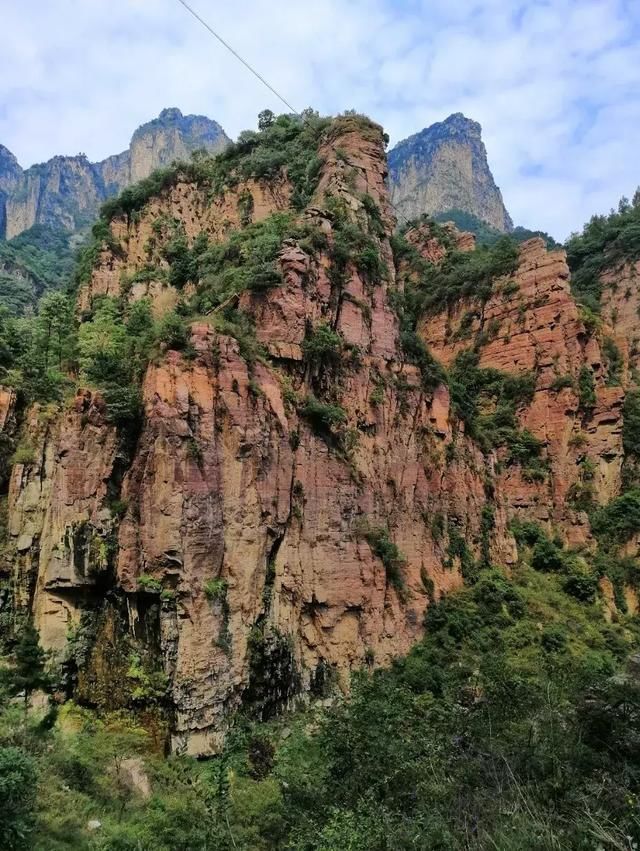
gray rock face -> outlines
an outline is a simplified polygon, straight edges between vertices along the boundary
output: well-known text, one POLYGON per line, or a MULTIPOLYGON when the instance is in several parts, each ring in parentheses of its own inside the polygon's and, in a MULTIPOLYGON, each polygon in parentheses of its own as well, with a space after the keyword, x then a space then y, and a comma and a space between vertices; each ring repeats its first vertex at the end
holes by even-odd
POLYGON ((4 146, 0 144, 0 237, 4 234, 5 230, 6 208, 6 202, 9 195, 16 189, 20 182, 23 172, 15 156, 4 146))
POLYGON ((488 164, 486 149, 482 140, 480 124, 457 112, 442 122, 437 123, 402 141, 389 154, 389 182, 392 201, 402 215, 410 219, 425 213, 436 214, 455 209, 470 212, 501 231, 510 231, 513 225, 488 164))
POLYGON ((164 109, 159 117, 141 126, 134 134, 128 150, 93 164, 83 155, 70 157, 59 156, 23 171, 12 153, 0 144, 0 237, 11 239, 36 224, 43 224, 73 232, 86 226, 94 220, 101 203, 130 184, 147 177, 154 169, 168 165, 174 160, 188 158, 193 151, 203 148, 211 152, 222 150, 230 141, 218 123, 203 116, 183 115, 179 109, 164 109))

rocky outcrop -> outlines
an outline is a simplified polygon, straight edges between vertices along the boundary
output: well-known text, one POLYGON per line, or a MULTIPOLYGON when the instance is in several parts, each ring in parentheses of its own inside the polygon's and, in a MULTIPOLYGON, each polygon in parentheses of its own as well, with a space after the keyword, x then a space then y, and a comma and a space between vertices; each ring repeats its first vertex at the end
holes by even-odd
POLYGON ((637 371, 640 367, 640 331, 638 327, 638 318, 640 314, 640 261, 632 262, 626 261, 606 270, 601 274, 602 298, 602 317, 605 323, 607 333, 614 342, 623 358, 627 370, 633 371, 637 383, 637 371))
POLYGON ((17 187, 7 198, 5 206, 6 216, 5 237, 11 239, 36 224, 46 224, 72 231, 86 226, 95 218, 98 207, 105 197, 94 167, 85 156, 68 157, 58 156, 46 163, 33 166, 24 172, 17 187))
MULTIPOLYGON (((487 462, 475 446, 462 440, 463 454, 446 461, 453 436, 447 387, 425 392, 418 369, 406 363, 397 343, 398 324, 388 299, 395 280, 389 237, 394 225, 385 191, 386 166, 380 129, 363 133, 356 120, 342 119, 329 130, 322 153, 325 163, 316 194, 303 216, 333 241, 335 224, 325 205, 327 194, 342 199, 351 219, 366 228, 365 194, 377 204, 384 230, 377 238, 387 275, 374 283, 350 264, 337 290, 327 250, 310 254, 287 244, 280 257, 284 285, 259 293, 243 293, 238 306, 254 319, 257 337, 271 355, 269 362, 246 363, 235 340, 216 331, 213 319, 192 324, 192 358, 171 351, 148 368, 143 387, 144 413, 142 431, 120 487, 114 488, 117 436, 104 419, 101 400, 83 392, 71 408, 45 428, 34 411, 24 429, 34 449, 32 462, 14 467, 10 492, 10 532, 16 552, 16 571, 47 647, 63 649, 69 629, 108 587, 125 598, 132 631, 152 595, 163 589, 157 639, 170 685, 174 746, 201 754, 217 749, 232 711, 244 703, 263 714, 299 696, 348 685, 351 670, 366 664, 385 664, 410 647, 420 633, 428 601, 461 584, 461 562, 450 546, 449 530, 467 541, 469 552, 479 555, 487 462), (330 376, 303 363, 302 346, 310 327, 322 321, 334 328, 344 339, 346 363, 330 376), (304 414, 305 398, 325 392, 344 408, 344 421, 335 434, 318 429, 304 414), (397 546, 397 560, 386 565, 376 548, 376 534, 397 546), (125 513, 117 520, 109 505, 115 488, 125 513)), ((238 196, 251 191, 256 219, 287 206, 291 188, 285 179, 270 186, 248 182, 209 203, 204 189, 180 183, 149 204, 137 219, 112 224, 119 252, 105 251, 89 285, 80 295, 81 308, 99 294, 120 294, 120 278, 149 261, 145 246, 159 213, 179 218, 190 240, 203 230, 214 242, 239 225, 238 196)), ((500 508, 491 542, 498 559, 513 559, 513 545, 500 508)), ((155 227, 156 242, 170 238, 155 227)), ((145 290, 129 290, 132 300, 149 291, 145 290)))
POLYGON ((504 498, 510 514, 538 520, 549 525, 572 544, 584 543, 590 536, 586 513, 573 509, 571 496, 580 484, 587 458, 597 500, 604 504, 619 492, 623 457, 622 436, 623 388, 606 386, 602 354, 598 339, 585 328, 570 290, 568 269, 564 251, 547 251, 543 239, 535 238, 522 244, 516 273, 497 283, 492 296, 484 303, 472 298, 460 302, 452 309, 425 317, 418 330, 435 356, 446 365, 450 365, 457 354, 475 343, 480 351, 479 366, 516 374, 530 372, 536 376, 535 392, 532 403, 519 411, 520 423, 544 444, 550 472, 546 482, 525 482, 518 468, 508 468, 500 476, 504 498), (581 408, 577 389, 580 372, 585 366, 594 377, 596 406, 588 411, 581 408))
MULTIPOLYGON (((133 135, 128 153, 129 167, 124 183, 117 184, 118 189, 125 185, 141 180, 157 168, 170 165, 174 160, 187 160, 194 151, 203 150, 209 153, 216 153, 223 149, 230 141, 218 123, 204 116, 196 115, 184 116, 178 108, 170 108, 162 111, 158 118, 141 126, 133 135)), ((106 183, 104 163, 100 163, 106 183)))
POLYGON ((113 524, 108 502, 108 484, 112 475, 118 444, 114 428, 105 424, 104 403, 87 391, 78 394, 68 409, 60 413, 36 407, 31 410, 23 429, 22 450, 13 468, 9 485, 9 535, 15 549, 14 574, 18 605, 29 605, 39 626, 45 646, 60 651, 65 647, 69 626, 78 620, 83 605, 90 604, 94 594, 103 593, 112 555, 110 540, 113 524))
POLYGON ((0 238, 5 234, 6 226, 6 202, 8 197, 15 191, 19 184, 22 174, 22 170, 15 156, 4 146, 0 144, 0 238))
MULTIPOLYGON (((347 688, 353 671, 365 665, 386 665, 417 641, 429 603, 459 586, 478 563, 514 564, 518 555, 508 522, 515 517, 538 520, 574 544, 590 542, 588 519, 572 499, 587 470, 602 503, 618 492, 621 467, 621 388, 607 386, 598 339, 585 327, 570 293, 564 252, 547 252, 540 238, 521 246, 515 273, 495 282, 488 300, 472 297, 421 318, 416 332, 445 366, 463 349, 476 344, 480 367, 535 375, 534 399, 517 410, 518 421, 544 445, 544 475, 533 478, 505 456, 505 447, 481 450, 456 415, 448 387, 407 361, 396 310, 406 277, 390 246, 395 224, 386 191, 387 172, 381 127, 347 115, 328 126, 318 152, 321 168, 315 193, 303 211, 291 211, 293 186, 284 170, 273 182, 235 179, 217 193, 184 180, 164 190, 135 215, 112 221, 111 236, 77 302, 81 320, 98 296, 116 296, 125 304, 150 295, 157 316, 201 286, 193 279, 180 294, 168 281, 165 246, 179 232, 189 246, 203 233, 214 246, 245 225, 248 195, 254 223, 288 209, 314 238, 287 238, 279 249, 280 284, 236 293, 233 303, 255 329, 254 357, 230 333, 231 320, 219 324, 219 307, 190 323, 190 345, 183 351, 162 350, 148 365, 142 386, 143 413, 138 432, 118 433, 99 394, 84 390, 60 413, 31 409, 23 429, 24 450, 12 473, 9 492, 9 531, 18 601, 31 608, 46 647, 66 653, 68 635, 81 633, 94 644, 83 654, 77 695, 82 701, 106 693, 109 708, 117 708, 129 665, 126 641, 152 647, 167 683, 167 712, 173 748, 200 755, 216 752, 238 707, 265 718, 293 702, 347 688), (308 342, 321 323, 337 336, 340 355, 326 361, 310 359, 308 342), (596 401, 586 411, 576 391, 578 375, 586 366, 594 378, 596 401)), ((442 230, 421 224, 405 235, 427 263, 439 265, 445 257, 442 230)), ((445 242, 462 251, 473 251, 473 238, 448 227, 445 242)))
POLYGON ((513 226, 489 167, 479 124, 468 119, 459 112, 396 144, 389 154, 390 189, 391 199, 402 217, 408 220, 426 213, 432 215, 458 210, 471 213, 501 231, 510 231, 513 226))
POLYGON ((230 142, 222 129, 216 122, 202 116, 185 116, 177 109, 166 109, 154 120, 140 127, 134 134, 128 150, 98 163, 90 163, 84 155, 55 157, 51 160, 22 171, 14 157, 7 149, 0 146, 0 236, 10 239, 36 224, 43 224, 72 231, 87 227, 95 218, 101 203, 127 186, 148 176, 154 169, 171 164, 175 160, 188 159, 192 152, 201 149, 216 153, 230 142))

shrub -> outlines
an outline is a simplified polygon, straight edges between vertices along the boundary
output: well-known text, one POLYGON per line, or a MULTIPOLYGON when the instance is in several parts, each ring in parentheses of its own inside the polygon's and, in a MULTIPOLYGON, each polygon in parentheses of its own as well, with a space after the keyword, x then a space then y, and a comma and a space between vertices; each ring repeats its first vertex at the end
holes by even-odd
POLYGON ((588 412, 595 407, 596 401, 595 383, 591 369, 586 365, 581 368, 578 378, 578 393, 580 406, 583 410, 588 412))
POLYGON ((636 457, 640 457, 640 390, 629 390, 626 394, 623 407, 623 444, 625 455, 630 455, 636 457))
POLYGON ((564 374, 556 377, 550 385, 550 389, 554 392, 559 392, 564 389, 569 388, 573 388, 574 384, 573 377, 569 374, 564 374))
POLYGON ((158 339, 162 343, 169 349, 182 350, 187 347, 189 340, 189 329, 187 324, 184 319, 174 312, 171 312, 164 315, 160 321, 158 327, 158 339))
POLYGON ((536 543, 533 549, 531 560, 531 564, 534 569, 547 573, 552 572, 563 572, 565 568, 565 556, 561 549, 554 543, 545 537, 541 537, 536 543))
POLYGON ((200 312, 207 313, 229 300, 234 294, 247 290, 261 292, 282 283, 281 273, 277 262, 285 239, 301 239, 306 233, 305 228, 297 224, 290 213, 276 213, 259 222, 255 222, 240 230, 233 231, 226 242, 211 245, 206 250, 199 253, 195 261, 199 283, 195 304, 200 312))
POLYGON ((602 290, 601 275, 607 269, 614 268, 626 261, 632 262, 640 257, 640 204, 636 195, 631 205, 626 199, 622 199, 617 211, 613 211, 607 216, 597 215, 592 217, 581 233, 572 235, 567 244, 567 257, 571 273, 571 285, 576 298, 595 312, 599 312, 602 290))
POLYGON ((493 292, 494 282, 501 277, 513 274, 517 267, 519 252, 516 243, 504 236, 489 248, 481 247, 471 252, 449 251, 440 265, 425 263, 412 264, 419 277, 418 283, 414 285, 414 294, 421 312, 433 313, 451 306, 463 298, 472 298, 485 303, 493 292))
POLYGON ((563 581, 562 587, 565 592, 582 602, 594 602, 598 588, 598 579, 593 575, 584 573, 573 569, 563 581))
POLYGON ((11 851, 17 851, 34 847, 31 842, 30 835, 35 827, 35 805, 38 780, 35 761, 21 747, 0 747, 0 841, 0 846, 11 851))
POLYGON ((640 531, 640 488, 634 488, 617 497, 604 507, 599 509, 592 514, 591 523, 594 534, 604 543, 608 546, 618 546, 627 542, 632 536, 640 531))
POLYGON ((343 338, 326 323, 319 323, 312 331, 303 342, 302 346, 305 359, 314 366, 336 366, 340 361, 343 345, 343 338))
POLYGON ((406 559, 391 538, 388 529, 383 527, 375 527, 370 529, 366 532, 365 537, 373 552, 382 562, 385 568, 387 579, 392 586, 398 590, 402 589, 404 585, 402 574, 402 568, 406 562, 406 559))
POLYGON ((151 594, 160 594, 163 589, 162 583, 153 577, 146 574, 141 574, 137 580, 138 588, 142 591, 151 594))
POLYGON ((466 434, 476 440, 485 453, 494 448, 503 447, 507 449, 507 464, 517 464, 522 467, 524 477, 532 481, 544 480, 546 474, 546 463, 542 458, 543 443, 527 430, 520 428, 517 416, 518 408, 531 402, 535 391, 536 378, 533 372, 513 375, 491 368, 486 369, 478 367, 479 351, 470 349, 459 353, 455 359, 450 372, 450 383, 453 408, 459 418, 464 421, 466 434), (481 412, 488 402, 494 402, 494 410, 490 413, 481 412))
POLYGON ((621 353, 614 340, 610 337, 606 337, 602 344, 602 350, 607 374, 606 383, 609 385, 618 385, 621 379, 624 362, 621 353))
POLYGON ((114 383, 108 383, 102 387, 102 394, 105 401, 107 421, 121 428, 135 426, 140 419, 142 408, 142 401, 140 389, 137 385, 119 386, 114 383))
POLYGON ((513 534, 519 546, 533 546, 546 536, 538 523, 531 521, 522 521, 514 519, 509 522, 509 527, 513 534))
POLYGON ((204 585, 205 594, 210 601, 217 602, 222 602, 226 600, 226 598, 228 587, 228 583, 226 580, 219 578, 207 580, 204 585))
POLYGON ((27 443, 20 443, 16 448, 11 459, 11 464, 15 465, 19 464, 26 465, 31 465, 35 463, 36 459, 36 452, 33 446, 27 443))
POLYGON ((545 651, 552 653, 563 651, 567 645, 568 635, 566 627, 560 624, 549 624, 544 629, 541 636, 541 644, 545 651))
POLYGON ((308 396, 300 410, 300 414, 309 421, 313 428, 318 432, 324 435, 345 424, 347 419, 346 413, 341 406, 333 404, 321 402, 313 396, 308 396))
POLYGON ((446 374, 441 364, 435 359, 417 333, 409 330, 401 332, 400 341, 403 351, 408 360, 419 367, 422 379, 422 385, 427 392, 433 392, 439 385, 447 382, 446 374))
POLYGON ((228 310, 221 316, 216 316, 215 325, 218 332, 233 337, 237 341, 240 354, 250 368, 257 361, 266 361, 267 354, 265 349, 256 338, 256 331, 251 318, 246 314, 240 311, 228 310))

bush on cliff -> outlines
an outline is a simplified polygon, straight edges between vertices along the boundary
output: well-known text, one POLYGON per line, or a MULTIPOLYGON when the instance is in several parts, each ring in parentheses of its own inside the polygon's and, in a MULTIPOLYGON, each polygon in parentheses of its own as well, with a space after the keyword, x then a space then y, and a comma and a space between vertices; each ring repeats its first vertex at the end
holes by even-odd
POLYGON ((336 404, 326 403, 319 400, 313 396, 309 396, 305 401, 300 408, 300 414, 309 421, 316 432, 322 436, 327 436, 335 433, 337 429, 346 423, 346 413, 342 407, 336 404))
POLYGON ((276 213, 263 220, 233 232, 227 241, 210 246, 197 257, 195 275, 199 282, 198 292, 194 300, 198 312, 207 313, 227 301, 235 294, 248 289, 259 292, 282 283, 282 277, 277 261, 286 239, 300 238, 306 231, 298 226, 289 213, 276 213))
POLYGON ((449 249, 439 264, 426 262, 403 237, 396 237, 394 244, 396 263, 401 269, 404 260, 406 271, 405 289, 407 287, 412 314, 418 318, 426 313, 434 313, 452 306, 461 299, 472 299, 484 302, 491 296, 495 280, 515 272, 519 256, 517 244, 507 237, 503 237, 490 247, 480 247, 473 251, 465 252, 449 249))
POLYGON ((573 234, 566 243, 568 264, 571 270, 571 286, 576 298, 595 312, 599 311, 602 292, 601 276, 608 269, 614 270, 625 262, 633 262, 640 258, 640 191, 637 190, 631 203, 625 198, 621 199, 617 212, 612 210, 608 216, 600 215, 593 216, 585 226, 581 234, 573 234))
POLYGON ((322 135, 331 122, 329 118, 322 118, 312 110, 305 110, 302 117, 282 114, 268 124, 263 123, 259 131, 245 131, 239 135, 237 142, 229 145, 219 154, 212 156, 196 151, 190 161, 175 163, 169 167, 155 170, 150 176, 127 188, 118 196, 105 202, 100 213, 102 222, 108 223, 118 216, 131 217, 145 206, 151 198, 158 196, 181 181, 192 182, 204 187, 209 187, 214 195, 222 194, 226 190, 235 186, 242 179, 273 180, 286 175, 294 187, 292 202, 297 209, 303 209, 316 187, 322 163, 318 155, 318 149, 322 135))
POLYGON ((536 381, 534 373, 509 374, 496 369, 479 367, 479 351, 470 349, 461 352, 457 355, 450 371, 450 390, 455 413, 465 423, 465 432, 476 441, 485 452, 501 447, 506 448, 506 464, 517 464, 522 467, 525 478, 535 481, 543 479, 546 474, 546 465, 542 456, 543 444, 527 430, 520 427, 517 415, 518 409, 532 402, 536 381))
POLYGON ((335 366, 339 364, 343 347, 343 338, 325 323, 320 323, 312 329, 303 342, 302 347, 305 360, 313 366, 335 366))

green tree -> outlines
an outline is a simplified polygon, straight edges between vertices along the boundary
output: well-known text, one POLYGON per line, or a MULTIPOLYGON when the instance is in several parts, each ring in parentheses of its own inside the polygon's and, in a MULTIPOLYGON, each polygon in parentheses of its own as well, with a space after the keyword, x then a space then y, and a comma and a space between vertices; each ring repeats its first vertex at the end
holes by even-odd
POLYGON ((80 368, 85 379, 98 385, 111 381, 128 382, 127 333, 114 299, 103 299, 97 308, 91 321, 83 323, 80 327, 78 343, 80 368))
POLYGON ((275 120, 275 116, 273 112, 269 109, 265 109, 260 112, 258 116, 258 127, 260 130, 264 130, 272 126, 275 120))
POLYGON ((52 292, 45 295, 39 303, 37 320, 35 321, 33 342, 37 358, 41 363, 45 371, 52 369, 62 371, 64 363, 72 356, 73 324, 73 308, 67 296, 60 292, 52 292))
POLYGON ((34 760, 21 749, 14 747, 0 747, 0 846, 7 851, 15 851, 32 847, 29 837, 34 825, 34 809, 37 785, 37 776, 34 760))
POLYGON ((25 712, 28 707, 31 694, 38 689, 47 689, 49 685, 49 679, 45 670, 46 653, 41 646, 38 632, 31 623, 27 623, 20 634, 14 652, 14 666, 5 670, 4 677, 9 692, 13 697, 23 693, 25 712))
POLYGON ((159 323, 158 332, 159 340, 167 346, 167 348, 180 350, 185 348, 188 344, 189 332, 186 322, 174 312, 166 314, 159 323))

